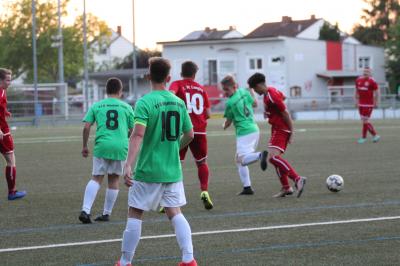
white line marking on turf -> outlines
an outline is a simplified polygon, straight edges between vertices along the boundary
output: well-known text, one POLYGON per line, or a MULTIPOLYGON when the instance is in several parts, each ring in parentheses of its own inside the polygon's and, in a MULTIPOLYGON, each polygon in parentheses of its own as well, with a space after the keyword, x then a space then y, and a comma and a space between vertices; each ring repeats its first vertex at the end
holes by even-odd
MULTIPOLYGON (((209 235, 229 233, 247 232, 256 231, 260 231, 282 229, 286 229, 317 226, 329 225, 342 224, 361 223, 379 221, 391 220, 395 220, 400 219, 400 216, 394 216, 390 217, 383 217, 369 218, 359 219, 343 220, 323 222, 319 222, 298 224, 279 225, 273 226, 262 227, 248 228, 235 229, 221 230, 210 231, 196 232, 192 233, 192 236, 209 235)), ((47 249, 61 247, 81 246, 86 245, 101 244, 106 243, 121 242, 123 239, 108 239, 106 240, 101 240, 80 242, 76 242, 57 244, 23 247, 0 249, 0 253, 43 249, 47 249)), ((175 234, 166 234, 162 235, 146 236, 141 237, 141 240, 152 239, 157 239, 175 237, 175 234)))

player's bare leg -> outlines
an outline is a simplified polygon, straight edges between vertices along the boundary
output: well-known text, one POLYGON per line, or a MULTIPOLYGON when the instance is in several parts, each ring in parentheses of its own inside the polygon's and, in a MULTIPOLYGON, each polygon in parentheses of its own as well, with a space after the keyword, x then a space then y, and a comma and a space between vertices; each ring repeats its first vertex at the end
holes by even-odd
POLYGON ((96 217, 95 221, 105 222, 109 221, 112 210, 118 196, 119 190, 119 175, 115 174, 109 174, 108 177, 108 187, 106 190, 104 205, 103 214, 96 217))

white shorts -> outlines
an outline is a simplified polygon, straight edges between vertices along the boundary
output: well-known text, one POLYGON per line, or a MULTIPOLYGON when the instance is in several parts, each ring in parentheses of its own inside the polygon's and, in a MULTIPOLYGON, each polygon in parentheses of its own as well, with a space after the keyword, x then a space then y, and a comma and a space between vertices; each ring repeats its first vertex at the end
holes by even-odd
POLYGON ((256 151, 258 145, 260 134, 259 132, 255 132, 250 134, 242 136, 236 138, 236 156, 239 157, 245 155, 249 153, 252 153, 256 151))
POLYGON ((96 176, 99 175, 114 174, 119 175, 121 176, 123 172, 123 168, 125 163, 125 161, 117 160, 113 160, 95 157, 93 157, 93 166, 92 175, 96 176))
POLYGON ((186 200, 183 183, 182 181, 178 182, 170 183, 149 183, 137 181, 134 181, 132 186, 129 188, 128 201, 128 205, 135 208, 146 211, 152 210, 156 211, 160 207, 180 207, 186 205, 186 200))

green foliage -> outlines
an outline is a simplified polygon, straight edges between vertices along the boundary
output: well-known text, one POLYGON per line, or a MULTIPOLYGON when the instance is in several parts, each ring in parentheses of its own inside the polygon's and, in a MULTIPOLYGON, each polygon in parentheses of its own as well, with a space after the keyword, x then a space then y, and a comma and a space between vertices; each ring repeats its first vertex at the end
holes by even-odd
MULTIPOLYGON (((32 33, 32 19, 31 0, 17 0, 6 6, 5 16, 0 18, 0 65, 11 69, 16 77, 23 73, 26 73, 25 82, 32 82, 33 78, 32 33)), ((50 46, 54 42, 51 37, 57 35, 58 31, 57 0, 50 0, 48 1, 36 1, 36 11, 38 76, 39 82, 56 82, 58 79, 58 49, 50 46)), ((83 67, 83 38, 82 29, 83 22, 82 17, 78 17, 75 21, 73 25, 63 25, 63 40, 64 70, 65 80, 75 80, 81 75, 83 67)), ((92 42, 103 37, 111 34, 105 22, 101 21, 88 13, 87 19, 88 37, 88 43, 92 42)), ((62 3, 62 18, 67 16, 66 8, 70 0, 64 0, 62 3)))
POLYGON ((340 32, 337 22, 334 26, 326 22, 324 22, 324 23, 320 30, 319 34, 319 38, 320 40, 333 41, 339 41, 340 39, 340 32))
MULTIPOLYGON (((149 66, 148 63, 148 59, 152 57, 157 57, 161 56, 161 52, 157 50, 141 49, 136 49, 137 53, 135 58, 136 60, 136 64, 137 68, 146 68, 149 66)), ((132 53, 129 53, 131 54, 124 58, 122 62, 118 63, 116 63, 116 68, 119 69, 132 69, 133 63, 132 57, 133 59, 132 53)))
POLYGON ((390 27, 388 35, 389 39, 386 44, 388 56, 388 65, 387 63, 388 70, 388 74, 390 86, 393 90, 400 86, 400 19, 396 24, 390 27))

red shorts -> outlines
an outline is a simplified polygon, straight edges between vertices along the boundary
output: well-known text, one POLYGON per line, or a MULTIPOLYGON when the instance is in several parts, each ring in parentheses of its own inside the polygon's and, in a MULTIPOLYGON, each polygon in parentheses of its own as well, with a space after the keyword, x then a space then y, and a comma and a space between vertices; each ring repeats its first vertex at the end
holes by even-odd
POLYGON ((286 149, 290 138, 291 133, 281 130, 271 129, 271 135, 270 140, 268 146, 270 148, 274 148, 280 150, 281 152, 285 152, 286 149))
POLYGON ((10 153, 14 151, 14 145, 13 138, 11 134, 12 133, 6 133, 3 137, 3 138, 0 142, 0 151, 3 155, 4 154, 10 153))
POLYGON ((373 110, 373 107, 361 107, 360 105, 359 109, 359 113, 361 118, 370 118, 371 115, 373 110))
POLYGON ((193 141, 187 146, 184 149, 180 150, 180 160, 183 161, 187 151, 189 147, 196 161, 200 161, 206 158, 207 158, 207 154, 208 150, 207 145, 207 138, 205 134, 195 134, 194 137, 193 141))

